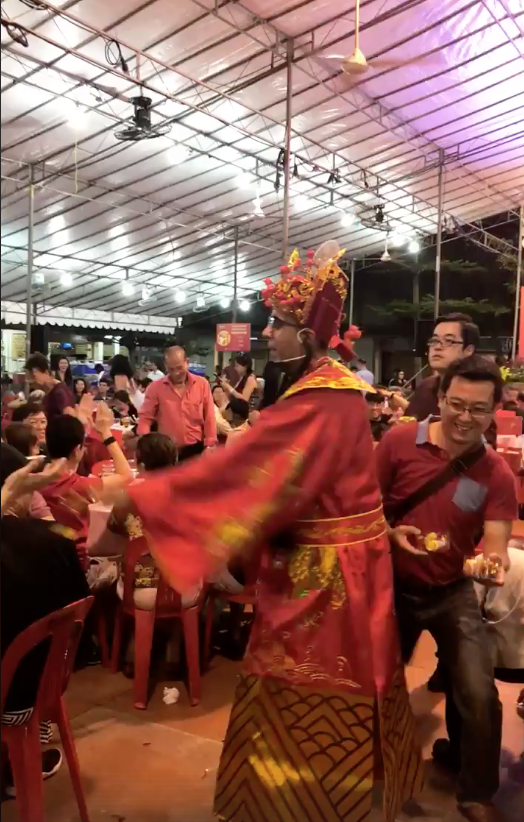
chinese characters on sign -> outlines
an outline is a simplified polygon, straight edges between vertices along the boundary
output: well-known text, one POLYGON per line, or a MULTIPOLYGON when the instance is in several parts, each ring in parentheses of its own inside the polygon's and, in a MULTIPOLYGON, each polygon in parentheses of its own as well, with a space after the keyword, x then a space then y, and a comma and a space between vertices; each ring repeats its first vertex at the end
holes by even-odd
POLYGON ((216 329, 216 350, 220 352, 245 352, 250 351, 251 345, 251 325, 248 323, 232 323, 228 324, 217 324, 216 329))

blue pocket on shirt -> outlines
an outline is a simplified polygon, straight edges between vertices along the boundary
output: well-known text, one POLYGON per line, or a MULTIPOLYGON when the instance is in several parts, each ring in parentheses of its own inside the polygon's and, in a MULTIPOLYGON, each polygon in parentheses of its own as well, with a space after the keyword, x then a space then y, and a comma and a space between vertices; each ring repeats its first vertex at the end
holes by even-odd
POLYGON ((453 502, 459 509, 465 513, 475 513, 481 508, 486 498, 487 492, 487 488, 479 483, 466 477, 460 477, 458 483, 455 493, 453 497, 453 502))

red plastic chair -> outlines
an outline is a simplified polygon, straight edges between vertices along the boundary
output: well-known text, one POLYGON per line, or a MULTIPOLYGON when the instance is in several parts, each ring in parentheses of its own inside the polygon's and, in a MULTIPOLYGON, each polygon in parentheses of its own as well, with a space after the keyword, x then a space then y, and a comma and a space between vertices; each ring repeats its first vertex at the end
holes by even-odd
POLYGON ((257 591, 257 584, 260 562, 257 556, 256 561, 244 564, 243 567, 245 580, 243 593, 233 594, 215 589, 211 588, 209 592, 209 599, 206 617, 204 650, 206 666, 208 666, 210 661, 211 641, 212 630, 215 607, 216 600, 224 600, 230 603, 244 606, 250 605, 255 613, 258 592, 257 591))
POLYGON ((72 784, 79 810, 80 822, 90 822, 80 778, 80 770, 70 724, 63 698, 72 670, 83 625, 93 601, 91 596, 51 614, 34 623, 21 633, 8 648, 1 663, 1 708, 2 714, 14 675, 24 657, 43 641, 50 639, 50 646, 45 665, 40 681, 33 713, 27 723, 21 726, 2 725, 2 740, 7 746, 13 774, 17 801, 21 822, 44 822, 44 798, 39 723, 41 719, 51 720, 57 724, 68 765, 72 784))
POLYGON ((495 415, 495 420, 497 428, 497 436, 520 436, 523 431, 523 422, 522 418, 517 416, 515 411, 498 410, 495 415))
POLYGON ((201 682, 199 636, 199 616, 203 609, 206 597, 204 589, 195 607, 183 608, 180 595, 169 586, 162 577, 158 584, 155 606, 152 610, 143 610, 135 607, 134 598, 134 588, 135 564, 141 555, 149 551, 146 540, 142 537, 131 542, 125 556, 124 598, 117 608, 112 653, 112 672, 117 673, 119 669, 125 616, 134 618, 135 628, 134 674, 134 690, 135 708, 142 710, 147 709, 152 644, 156 620, 180 619, 182 623, 188 672, 190 702, 192 706, 198 705, 201 698, 201 682))

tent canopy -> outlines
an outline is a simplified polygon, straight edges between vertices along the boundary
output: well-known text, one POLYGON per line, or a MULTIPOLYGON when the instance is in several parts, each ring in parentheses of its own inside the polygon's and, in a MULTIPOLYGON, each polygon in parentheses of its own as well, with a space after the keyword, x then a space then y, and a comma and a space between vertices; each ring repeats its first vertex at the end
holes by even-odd
POLYGON ((29 178, 34 179, 34 300, 48 309, 57 307, 164 318, 226 304, 231 299, 237 233, 238 297, 252 299, 264 277, 275 274, 282 259, 285 126, 289 77, 291 171, 289 245, 305 249, 335 237, 353 258, 383 252, 386 238, 397 245, 430 236, 436 232, 439 170, 443 175, 444 220, 451 227, 454 220, 469 231, 483 218, 503 211, 512 220, 524 198, 524 7, 519 0, 361 0, 360 47, 370 64, 367 72, 351 79, 341 71, 341 59, 354 48, 354 3, 350 0, 89 0, 49 3, 5 0, 1 17, 20 27, 14 34, 27 38, 28 48, 14 41, 2 27, 2 286, 3 298, 15 302, 25 299, 29 233, 29 178), (115 133, 132 124, 132 98, 140 94, 152 99, 151 121, 162 134, 139 142, 119 142, 115 133))

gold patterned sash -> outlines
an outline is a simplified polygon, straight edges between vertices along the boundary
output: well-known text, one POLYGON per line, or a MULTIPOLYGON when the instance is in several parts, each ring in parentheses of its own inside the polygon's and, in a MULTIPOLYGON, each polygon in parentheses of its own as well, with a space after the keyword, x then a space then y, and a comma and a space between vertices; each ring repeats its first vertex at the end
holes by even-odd
POLYGON ((299 545, 310 547, 338 547, 372 540, 386 533, 386 523, 383 512, 382 505, 373 510, 365 513, 339 518, 301 520, 297 522, 296 540, 299 545))

